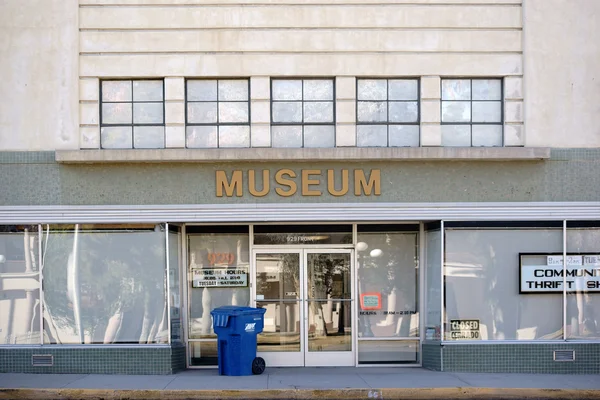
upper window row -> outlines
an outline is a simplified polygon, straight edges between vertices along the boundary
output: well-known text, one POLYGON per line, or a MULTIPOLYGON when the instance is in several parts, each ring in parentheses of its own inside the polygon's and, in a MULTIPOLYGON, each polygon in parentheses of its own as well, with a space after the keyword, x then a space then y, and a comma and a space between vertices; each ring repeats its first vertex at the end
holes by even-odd
MULTIPOLYGON (((269 135, 269 130, 250 131, 250 85, 248 79, 187 79, 186 83, 185 128, 186 148, 251 147, 251 135, 269 135)), ((271 147, 336 147, 335 83, 333 79, 275 79, 271 80, 270 137, 255 137, 259 143, 271 143, 271 147)), ((356 79, 356 146, 361 147, 418 147, 420 143, 420 91, 418 79, 356 79)), ((106 80, 101 83, 101 103, 100 112, 102 148, 165 148, 165 117, 164 84, 162 80, 106 80)), ((502 79, 442 79, 441 90, 442 146, 502 146, 503 122, 502 79)))

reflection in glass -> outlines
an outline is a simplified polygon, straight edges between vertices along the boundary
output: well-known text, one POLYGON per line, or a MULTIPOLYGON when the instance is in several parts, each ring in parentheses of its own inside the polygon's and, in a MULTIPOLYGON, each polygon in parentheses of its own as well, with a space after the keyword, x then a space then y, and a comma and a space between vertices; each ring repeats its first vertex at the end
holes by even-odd
POLYGON ((215 338, 210 312, 215 308, 227 305, 234 305, 247 306, 249 302, 249 287, 192 287, 193 271, 197 269, 225 269, 246 270, 246 279, 249 268, 249 256, 248 252, 249 238, 248 234, 222 234, 188 234, 189 267, 188 271, 189 313, 189 339, 215 338))
POLYGON ((264 328, 262 333, 257 336, 257 351, 262 352, 300 352, 300 315, 299 302, 295 301, 285 301, 269 302, 257 301, 256 307, 266 309, 264 316, 264 328))
POLYGON ((187 80, 186 84, 187 86, 187 101, 217 101, 217 80, 187 80))
POLYGON ((181 235, 180 228, 169 225, 168 241, 169 273, 169 301, 171 324, 171 342, 183 342, 183 332, 181 308, 181 303, 180 267, 180 259, 181 235))
POLYGON ((483 122, 488 123, 500 123, 502 118, 502 111, 501 102, 497 101, 486 101, 482 102, 474 101, 472 104, 472 119, 474 123, 479 123, 483 122))
POLYGON ((300 262, 298 253, 280 253, 270 254, 256 254, 256 292, 257 298, 262 300, 281 299, 299 299, 300 294, 299 279, 299 268, 300 262))
POLYGON ((236 125, 232 126, 219 126, 219 147, 226 148, 235 148, 250 147, 250 127, 247 125, 236 125))
POLYGON ((116 127, 101 127, 101 147, 109 149, 110 148, 131 148, 133 144, 132 133, 132 127, 128 126, 120 126, 116 127))
POLYGON ((40 315, 39 254, 38 225, 34 226, 0 226, 0 345, 9 344, 21 345, 26 344, 40 344, 40 315))
POLYGON ((389 122, 401 122, 406 123, 417 122, 418 118, 418 103, 414 102, 389 102, 389 122))
POLYGON ((159 124, 163 123, 163 102, 159 103, 134 103, 133 108, 133 124, 159 124))
POLYGON ((218 85, 218 93, 219 101, 248 101, 248 80, 236 79, 238 80, 219 80, 218 85))
POLYGON ((419 341, 359 341, 358 344, 358 364, 389 364, 418 363, 419 351, 419 341))
POLYGON ((388 97, 389 100, 418 100, 418 80, 414 79, 407 79, 403 80, 389 80, 388 84, 389 88, 389 92, 388 97))
POLYGON ((308 311, 308 345, 309 351, 351 351, 351 302, 337 299, 351 299, 351 266, 349 253, 307 253, 307 289, 308 311))
POLYGON ((134 148, 165 148, 165 128, 162 126, 134 126, 134 148))
POLYGON ((388 144, 388 139, 387 126, 383 125, 357 125, 357 147, 386 147, 388 144))
POLYGON ((441 328, 441 237, 441 233, 439 229, 433 230, 434 229, 425 231, 426 259, 426 283, 427 313, 425 319, 425 340, 440 340, 441 328))
POLYGON ((78 225, 44 226, 43 237, 44 287, 44 342, 52 344, 113 343, 166 343, 168 339, 165 274, 166 264, 165 233, 162 226, 106 227, 100 225, 87 227, 78 225))
POLYGON ((443 79, 442 82, 442 100, 471 100, 471 81, 467 79, 443 79))
POLYGON ((359 122, 387 122, 388 115, 387 112, 387 102, 359 101, 357 107, 357 116, 359 122))
POLYGON ((502 146, 502 125, 472 125, 472 146, 502 146))
POLYGON ((419 337, 418 266, 418 234, 414 232, 380 232, 366 233, 358 233, 358 241, 367 244, 366 249, 357 251, 358 269, 358 294, 361 299, 363 295, 377 300, 375 304, 360 300, 358 304, 359 337, 419 337))
POLYGON ((302 122, 302 102, 276 102, 278 103, 273 103, 272 107, 273 117, 272 115, 273 122, 288 122, 286 123, 298 122, 298 123, 302 122))
POLYGON ((303 93, 302 92, 302 80, 290 80, 276 79, 272 81, 272 100, 276 101, 281 100, 302 100, 303 93))
POLYGON ((201 123, 199 124, 216 123, 217 121, 217 102, 201 102, 199 103, 187 103, 187 122, 190 123, 201 123))
POLYGON ((304 80, 303 85, 303 92, 304 96, 303 99, 311 101, 316 100, 333 100, 333 80, 327 79, 319 79, 317 80, 304 80))
POLYGON ((310 125, 304 127, 304 147, 309 148, 318 147, 325 148, 329 148, 334 147, 335 143, 335 127, 332 125, 310 125))
POLYGON ((444 240, 445 312, 445 340, 452 340, 449 322, 456 319, 474 319, 479 321, 481 340, 562 340, 562 293, 536 294, 519 294, 519 253, 562 252, 562 229, 513 228, 497 229, 482 229, 446 229, 444 240))
MULTIPOLYGON (((575 288, 567 290, 567 325, 566 329, 567 339, 583 340, 594 339, 600 339, 600 288, 598 284, 600 280, 599 276, 588 276, 576 280, 577 284, 575 288)), ((568 222, 567 229, 567 253, 583 253, 588 256, 582 259, 583 268, 591 272, 595 271, 600 272, 600 227, 569 227, 576 223, 568 222)))
POLYGON ((303 130, 302 126, 271 126, 272 138, 272 146, 275 148, 301 148, 303 145, 303 141, 302 134, 303 130))
POLYGON ((218 344, 216 340, 205 340, 207 341, 189 342, 189 348, 190 366, 214 366, 218 365, 218 344))
POLYGON ((442 122, 458 122, 467 123, 471 121, 471 103, 467 102, 444 101, 442 104, 442 122))
POLYGON ((186 126, 186 147, 191 148, 213 148, 217 147, 217 126, 186 126))
POLYGON ((244 123, 249 121, 248 112, 248 102, 219 102, 219 123, 244 123))
POLYGON ((476 79, 472 81, 472 90, 473 100, 502 100, 502 79, 491 79, 487 80, 483 79, 476 79))
POLYGON ((303 113, 304 123, 322 123, 333 122, 333 102, 307 102, 303 103, 304 109, 303 113))
POLYGON ((163 101, 163 80, 137 80, 133 82, 133 102, 144 101, 163 101))
POLYGON ((471 146, 471 125, 441 125, 442 135, 442 146, 455 146, 466 147, 471 146))
POLYGON ((132 101, 132 81, 102 81, 102 102, 128 102, 132 101))
POLYGON ((307 299, 323 300, 331 298, 334 299, 349 299, 351 296, 351 278, 350 253, 307 253, 307 284, 308 286, 307 299))
POLYGON ((359 79, 357 82, 357 100, 379 100, 383 101, 387 100, 387 79, 359 79))
POLYGON ((352 351, 352 331, 351 302, 348 300, 338 300, 314 301, 308 300, 308 350, 312 352, 343 351, 352 351))
POLYGON ((419 125, 391 125, 388 127, 389 131, 389 147, 418 147, 420 142, 420 129, 419 125))
POLYGON ((132 124, 132 103, 102 103, 102 124, 132 124))

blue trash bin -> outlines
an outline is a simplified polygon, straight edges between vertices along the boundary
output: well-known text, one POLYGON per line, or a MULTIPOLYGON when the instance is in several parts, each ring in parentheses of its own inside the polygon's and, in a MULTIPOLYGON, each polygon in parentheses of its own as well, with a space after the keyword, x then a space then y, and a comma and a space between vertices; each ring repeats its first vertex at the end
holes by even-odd
POLYGON ((218 337, 218 366, 220 375, 238 376, 260 374, 265 370, 265 363, 262 358, 256 357, 257 335, 263 331, 265 309, 249 307, 233 306, 221 306, 210 312, 213 318, 213 329, 218 337))

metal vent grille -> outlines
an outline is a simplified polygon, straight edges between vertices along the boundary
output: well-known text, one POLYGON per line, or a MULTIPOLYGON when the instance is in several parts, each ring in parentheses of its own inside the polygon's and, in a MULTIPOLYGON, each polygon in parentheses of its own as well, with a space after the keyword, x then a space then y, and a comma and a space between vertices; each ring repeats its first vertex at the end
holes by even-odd
POLYGON ((554 361, 574 361, 575 359, 575 355, 574 350, 555 350, 554 353, 554 361))
POLYGON ((32 366, 53 366, 53 355, 32 355, 32 366))

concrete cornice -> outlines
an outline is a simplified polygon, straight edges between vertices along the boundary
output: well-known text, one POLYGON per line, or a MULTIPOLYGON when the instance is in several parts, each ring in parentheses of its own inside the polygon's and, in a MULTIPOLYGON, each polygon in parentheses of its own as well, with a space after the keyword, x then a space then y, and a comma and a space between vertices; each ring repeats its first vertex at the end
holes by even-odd
POLYGON ((508 147, 472 147, 467 148, 449 147, 387 148, 372 148, 340 147, 338 148, 303 148, 299 149, 279 148, 204 149, 160 149, 110 150, 106 149, 98 150, 62 150, 56 151, 56 161, 60 163, 134 163, 147 162, 154 163, 223 162, 258 161, 294 161, 299 162, 332 161, 528 161, 544 160, 550 158, 551 148, 508 147))

